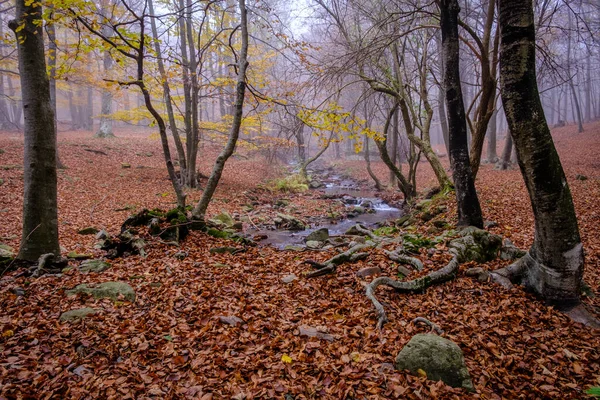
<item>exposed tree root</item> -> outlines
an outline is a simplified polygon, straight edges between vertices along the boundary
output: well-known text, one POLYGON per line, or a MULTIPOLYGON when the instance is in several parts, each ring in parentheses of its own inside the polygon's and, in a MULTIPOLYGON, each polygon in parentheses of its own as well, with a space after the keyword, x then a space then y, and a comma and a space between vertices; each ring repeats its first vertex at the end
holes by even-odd
POLYGON ((397 281, 388 277, 382 277, 374 279, 366 288, 366 295, 373 303, 376 309, 378 317, 377 326, 380 330, 388 320, 383 306, 375 296, 377 287, 383 285, 389 286, 398 292, 402 293, 413 292, 421 292, 433 285, 445 282, 454 278, 458 270, 459 264, 455 256, 446 266, 423 277, 415 279, 410 281, 404 282, 397 281))
POLYGON ((317 269, 317 270, 307 274, 307 278, 317 277, 335 272, 338 265, 347 262, 355 262, 366 258, 370 254, 365 252, 360 251, 372 247, 367 244, 357 244, 346 251, 337 255, 322 263, 319 263, 312 260, 307 260, 303 262, 308 264, 317 269))
POLYGON ((397 250, 395 251, 385 251, 385 253, 390 260, 400 263, 410 265, 420 272, 423 268, 423 263, 419 259, 402 254, 397 250))
POLYGON ((434 331, 439 335, 443 334, 444 332, 439 326, 434 323, 423 317, 418 317, 412 320, 413 325, 414 324, 420 323, 424 323, 430 326, 431 329, 430 332, 434 331))

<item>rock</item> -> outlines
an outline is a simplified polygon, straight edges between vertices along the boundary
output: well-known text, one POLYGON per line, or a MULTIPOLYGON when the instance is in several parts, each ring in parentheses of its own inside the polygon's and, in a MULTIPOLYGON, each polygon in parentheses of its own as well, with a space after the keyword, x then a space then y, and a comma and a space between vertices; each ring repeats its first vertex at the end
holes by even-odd
POLYGON ((310 241, 314 241, 323 242, 329 239, 329 230, 326 228, 321 228, 312 232, 307 236, 305 240, 306 242, 310 241))
POLYGON ((395 221, 395 224, 399 226, 404 226, 409 224, 410 216, 411 215, 404 215, 395 221))
POLYGON ((447 226, 448 225, 446 220, 442 219, 438 220, 433 221, 433 225, 437 228, 442 229, 446 228, 447 226))
POLYGON ((15 256, 15 254, 13 248, 7 245, 3 244, 0 243, 0 266, 2 266, 8 264, 12 262, 15 256))
POLYGON ((152 218, 148 224, 149 232, 152 235, 157 235, 161 233, 162 229, 161 230, 160 219, 156 217, 152 218))
POLYGON ((578 174, 575 177, 576 181, 577 180, 583 181, 588 180, 588 177, 584 175, 578 174))
POLYGON ((295 245, 286 245, 283 250, 288 251, 295 251, 300 252, 304 250, 304 248, 303 246, 295 245))
POLYGON ((228 324, 232 326, 236 326, 244 322, 242 319, 235 316, 219 316, 219 320, 223 323, 224 323, 228 324))
POLYGON ((306 229, 305 224, 297 218, 289 215, 278 213, 274 221, 278 228, 282 228, 290 230, 302 230, 306 229))
POLYGON ((286 199, 279 199, 275 201, 275 206, 280 207, 286 207, 290 204, 290 200, 286 199))
POLYGON ((322 339, 331 342, 335 341, 333 335, 323 332, 322 331, 312 327, 303 325, 299 327, 299 332, 300 336, 315 337, 319 339, 322 339))
POLYGON ((235 221, 231 216, 230 214, 226 212, 222 212, 213 218, 213 219, 218 221, 225 225, 226 227, 230 227, 234 225, 235 221))
POLYGON ((420 210, 422 210, 426 208, 431 204, 432 200, 428 199, 426 199, 421 201, 415 205, 415 209, 420 210))
POLYGON ((85 318, 90 315, 96 314, 96 310, 92 308, 82 308, 80 309, 76 309, 65 312, 60 315, 59 320, 63 322, 71 322, 80 320, 85 318))
POLYGON ((492 234, 484 230, 473 227, 466 227, 460 233, 461 237, 453 240, 448 245, 450 253, 456 256, 459 263, 463 263, 473 261, 480 263, 484 263, 493 260, 498 256, 502 243, 502 237, 492 234))
POLYGON ((373 208, 373 204, 372 201, 368 200, 363 200, 360 204, 359 206, 364 208, 367 209, 371 209, 373 208))
POLYGON ((93 260, 87 260, 82 262, 79 267, 80 271, 85 273, 90 272, 100 273, 111 267, 111 264, 101 260, 95 259, 93 260))
POLYGON ((238 249, 234 247, 224 246, 226 247, 216 247, 212 248, 209 250, 210 254, 224 254, 226 253, 233 254, 238 251, 238 249))
POLYGON ((284 283, 290 283, 298 279, 298 277, 294 274, 290 274, 285 276, 280 280, 284 283))
POLYGON ((362 277, 362 278, 375 275, 380 275, 382 271, 379 267, 373 266, 375 267, 367 267, 363 268, 356 272, 357 277, 362 277))
POLYGON ((488 229, 499 226, 498 225, 498 223, 494 221, 485 221, 484 224, 484 229, 488 229))
POLYGON ((76 295, 82 293, 91 295, 95 298, 108 298, 114 301, 118 301, 120 296, 131 302, 135 302, 136 295, 132 287, 128 284, 124 282, 120 282, 104 282, 94 287, 90 287, 86 284, 79 285, 73 289, 65 291, 68 296, 76 295))
POLYGON ((121 167, 124 169, 128 169, 131 168, 131 164, 127 163, 121 163, 121 167))
POLYGON ((80 229, 78 232, 78 234, 83 235, 94 235, 98 233, 99 231, 97 228, 93 227, 85 227, 87 228, 80 229))
POLYGON ((316 189, 322 187, 323 185, 322 183, 316 180, 311 180, 309 184, 309 188, 314 189, 316 189))
POLYGON ((105 240, 109 238, 110 237, 108 233, 105 230, 101 230, 96 234, 95 238, 98 240, 105 240))
POLYGON ((188 253, 187 252, 183 250, 179 250, 172 256, 175 258, 179 260, 181 260, 185 259, 188 255, 188 253))
POLYGON ((364 207, 360 206, 355 206, 352 210, 353 213, 360 214, 364 214, 366 210, 365 209, 364 207))
POLYGON ((306 242, 306 247, 310 249, 319 249, 323 246, 323 242, 315 241, 311 240, 306 242))
POLYGON ((207 230, 207 234, 216 238, 226 239, 230 237, 230 233, 226 232, 227 231, 219 230, 214 228, 210 228, 207 230))
POLYGON ((416 375, 420 369, 427 374, 427 378, 431 380, 440 380, 452 387, 461 387, 469 391, 475 391, 470 376, 465 364, 462 351, 457 344, 449 340, 433 334, 417 334, 407 343, 397 356, 395 360, 395 367, 399 370, 407 370, 416 375))
POLYGON ((94 256, 91 254, 82 254, 76 252, 76 251, 72 251, 67 253, 67 258, 78 260, 84 260, 92 258, 94 256))

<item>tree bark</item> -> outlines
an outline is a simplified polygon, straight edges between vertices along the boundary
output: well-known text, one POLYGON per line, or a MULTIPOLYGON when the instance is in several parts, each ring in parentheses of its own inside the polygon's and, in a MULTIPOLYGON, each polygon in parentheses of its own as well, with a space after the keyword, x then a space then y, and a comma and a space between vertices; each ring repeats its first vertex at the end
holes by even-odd
POLYGON ((488 126, 488 131, 487 138, 488 136, 487 145, 487 152, 486 150, 487 158, 487 163, 495 163, 498 161, 497 148, 497 126, 496 119, 498 111, 496 109, 493 113, 488 126))
MULTIPOLYGON (((109 116, 112 112, 112 92, 107 88, 105 88, 102 93, 101 115, 99 129, 95 135, 95 137, 102 138, 107 138, 114 137, 112 126, 112 120, 109 116)), ((112 66, 112 58, 109 50, 105 50, 103 58, 103 66, 105 74, 109 73, 112 66)), ((105 25, 102 32, 105 37, 109 37, 111 34, 111 28, 105 25)))
POLYGON ((18 259, 35 261, 43 254, 51 253, 59 257, 60 253, 58 234, 56 148, 56 134, 54 122, 54 116, 50 102, 50 89, 45 60, 42 24, 42 7, 37 3, 29 4, 24 0, 16 0, 16 19, 9 22, 9 26, 16 34, 18 50, 19 69, 21 78, 21 88, 25 119, 24 148, 24 166, 23 229, 18 259))
MULTIPOLYGON (((56 29, 53 21, 49 21, 47 25, 47 33, 49 41, 48 50, 49 81, 51 105, 54 116, 54 123, 56 135, 58 136, 57 112, 56 97, 56 58, 57 54, 56 35, 56 29)), ((56 147, 56 164, 58 169, 66 169, 65 165, 61 161, 58 152, 58 144, 56 147)))
POLYGON ((508 123, 517 151, 518 161, 530 198, 535 219, 535 239, 528 255, 523 282, 549 303, 563 309, 567 309, 580 303, 581 282, 584 266, 584 256, 575 212, 569 187, 546 121, 539 95, 536 78, 535 49, 535 33, 532 2, 517 0, 499 0, 499 22, 501 29, 500 74, 501 82, 501 94, 508 123))
POLYGON ((215 161, 212 172, 209 178, 202 196, 192 213, 193 218, 199 221, 203 226, 206 212, 220 179, 226 162, 235 150, 241 127, 246 86, 246 72, 248 64, 247 58, 248 52, 248 35, 247 14, 245 0, 239 0, 240 21, 241 33, 241 48, 237 65, 236 99, 234 105, 233 122, 229 134, 229 138, 224 148, 215 161))
POLYGON ((163 94, 167 112, 170 128, 176 147, 178 155, 180 171, 180 181, 181 185, 185 186, 185 179, 187 171, 185 152, 177 127, 173 109, 172 101, 168 79, 164 65, 160 44, 158 38, 158 34, 154 14, 153 0, 148 0, 149 11, 151 15, 150 19, 152 32, 154 40, 154 46, 157 56, 158 69, 160 74, 163 87, 163 94))
POLYGON ((449 130, 450 158, 457 201, 458 215, 458 226, 475 226, 479 228, 483 228, 483 220, 480 206, 474 182, 468 151, 466 119, 460 81, 459 55, 458 17, 459 11, 458 0, 440 0, 440 20, 442 36, 443 55, 445 63, 444 74, 444 86, 447 105, 449 130))
POLYGON ((199 139, 199 105, 198 63, 196 57, 196 49, 193 32, 192 13, 192 9, 193 5, 191 0, 186 0, 186 7, 187 7, 185 20, 186 24, 187 43, 189 48, 189 57, 188 61, 191 93, 190 99, 191 115, 191 131, 186 143, 187 147, 188 175, 187 182, 190 187, 197 187, 197 173, 196 169, 199 139))

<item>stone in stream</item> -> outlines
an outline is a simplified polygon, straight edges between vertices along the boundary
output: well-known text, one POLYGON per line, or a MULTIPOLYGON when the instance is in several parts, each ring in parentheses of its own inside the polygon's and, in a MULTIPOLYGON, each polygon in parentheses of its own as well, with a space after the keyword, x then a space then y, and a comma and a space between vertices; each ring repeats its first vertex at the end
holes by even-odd
POLYGON ((121 295, 126 301, 134 302, 136 297, 135 291, 133 289, 130 285, 124 282, 120 282, 105 282, 90 288, 87 284, 81 284, 72 289, 65 292, 68 296, 76 295, 82 293, 91 295, 95 298, 108 298, 114 301, 118 301, 121 295))
POLYGON ((397 356, 395 360, 395 367, 399 370, 409 370, 412 374, 417 374, 419 370, 424 371, 430 380, 440 380, 452 387, 461 387, 469 391, 475 391, 465 363, 462 351, 457 344, 449 340, 433 334, 417 334, 407 343, 397 356))
POLYGON ((329 230, 326 228, 321 228, 312 232, 306 237, 305 241, 307 242, 312 241, 323 242, 329 239, 329 230))
POLYGON ((60 315, 59 320, 63 322, 72 322, 80 320, 85 318, 90 315, 96 314, 96 310, 92 308, 82 308, 80 309, 76 309, 65 312, 60 315))
POLYGON ((322 187, 323 185, 322 183, 316 180, 311 180, 309 184, 309 188, 314 189, 316 189, 322 187))

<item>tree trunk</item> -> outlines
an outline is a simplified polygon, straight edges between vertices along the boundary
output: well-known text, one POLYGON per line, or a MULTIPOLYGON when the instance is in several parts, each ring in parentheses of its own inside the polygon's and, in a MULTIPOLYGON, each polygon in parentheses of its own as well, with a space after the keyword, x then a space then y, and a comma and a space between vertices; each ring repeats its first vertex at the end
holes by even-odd
MULTIPOLYGON (((105 88, 102 93, 101 115, 99 129, 95 135, 95 137, 102 138, 107 138, 114 137, 112 126, 112 120, 109 116, 112 112, 112 92, 107 88, 105 88)), ((104 73, 107 74, 110 72, 112 65, 112 58, 109 50, 105 50, 103 58, 103 63, 104 73)), ((111 28, 105 25, 102 32, 105 37, 109 37, 111 34, 111 28)))
POLYGON ((592 93, 591 70, 591 60, 592 54, 588 54, 586 61, 586 79, 585 94, 586 98, 585 119, 587 123, 592 121, 592 93))
POLYGON ((42 17, 42 8, 40 4, 16 0, 16 19, 9 22, 9 26, 16 34, 18 50, 19 69, 21 78, 21 88, 25 119, 24 150, 24 165, 23 230, 18 258, 29 261, 35 261, 43 254, 51 253, 59 257, 60 253, 58 234, 56 148, 56 135, 53 112, 50 102, 50 91, 45 59, 42 24, 38 23, 42 17))
POLYGON ((193 5, 191 0, 186 0, 186 16, 185 20, 186 24, 187 43, 189 48, 189 65, 191 96, 191 133, 187 140, 187 146, 188 176, 187 181, 190 187, 196 187, 197 177, 196 167, 197 161, 199 134, 199 115, 198 102, 199 98, 198 71, 198 65, 196 57, 196 49, 194 40, 192 18, 192 9, 193 5))
POLYGON ((509 126, 517 151, 519 165, 529 194, 535 219, 535 240, 524 263, 525 269, 523 283, 532 289, 549 303, 563 309, 567 309, 580 303, 580 293, 584 264, 584 255, 579 233, 577 221, 569 187, 545 118, 537 87, 535 56, 535 33, 532 2, 518 0, 499 0, 499 21, 502 36, 500 60, 501 94, 509 126))
MULTIPOLYGON (((367 136, 365 139, 365 144, 364 157, 366 164, 366 168, 369 175, 373 180, 377 191, 382 191, 383 187, 380 181, 377 176, 373 172, 371 167, 370 156, 369 151, 370 153, 369 144, 370 140, 367 136)), ((391 173, 394 178, 393 183, 395 183, 396 179, 395 180, 395 175, 390 170, 390 175, 391 173)))
MULTIPOLYGON (((57 112, 56 97, 56 55, 57 51, 55 26, 53 21, 49 21, 46 28, 49 41, 48 50, 49 81, 51 107, 54 115, 54 123, 56 135, 58 136, 57 112)), ((56 164, 58 169, 66 169, 65 165, 61 161, 58 152, 58 144, 56 147, 56 164)))
POLYGON ((498 111, 496 109, 493 113, 491 118, 489 122, 488 129, 489 130, 487 136, 488 137, 487 144, 487 163, 495 163, 498 161, 497 150, 497 128, 496 119, 498 111))
POLYGON ((199 221, 204 226, 205 214, 216 189, 220 179, 226 162, 233 153, 235 149, 240 132, 243 114, 244 99, 246 87, 246 71, 248 64, 247 58, 248 52, 248 35, 247 14, 245 0, 239 0, 240 21, 241 33, 241 48, 237 67, 238 71, 236 86, 236 98, 234 106, 233 120, 228 140, 224 148, 215 161, 212 172, 209 178, 202 196, 192 213, 194 219, 199 221))
MULTIPOLYGON (((184 0, 179 0, 180 12, 178 18, 179 22, 180 46, 182 61, 183 93, 184 91, 184 119, 187 157, 189 158, 191 151, 190 146, 190 142, 192 135, 192 103, 191 94, 190 71, 188 52, 186 27, 185 20, 185 5, 184 0)), ((194 175, 193 180, 189 182, 190 174, 186 169, 186 176, 182 178, 182 182, 190 187, 196 187, 196 179, 194 175)), ((191 165, 186 165, 186 168, 191 168, 191 165)))
POLYGON ((150 19, 152 32, 154 40, 154 47, 156 52, 158 67, 163 87, 163 94, 171 132, 174 139, 178 155, 180 171, 180 181, 181 185, 185 186, 186 169, 186 160, 184 148, 177 128, 172 103, 170 88, 162 57, 162 54, 154 16, 153 0, 148 0, 149 11, 152 16, 150 19))
POLYGON ((483 220, 480 206, 472 174, 468 151, 466 119, 460 81, 458 19, 459 9, 458 0, 440 0, 440 18, 444 63, 444 86, 448 111, 450 158, 457 201, 458 213, 458 226, 470 226, 483 227, 483 220))
POLYGON ((502 170, 507 170, 511 163, 511 156, 513 148, 513 141, 511 136, 508 131, 506 134, 505 142, 502 154, 498 160, 496 164, 495 169, 502 170))

